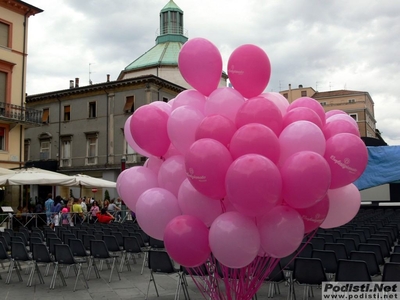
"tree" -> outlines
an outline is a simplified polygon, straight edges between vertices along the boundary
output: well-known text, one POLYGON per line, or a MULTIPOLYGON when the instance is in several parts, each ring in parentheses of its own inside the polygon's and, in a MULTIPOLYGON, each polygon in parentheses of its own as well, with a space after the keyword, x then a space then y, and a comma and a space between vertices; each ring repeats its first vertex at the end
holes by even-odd
POLYGON ((104 200, 110 200, 110 196, 108 190, 105 190, 104 200))

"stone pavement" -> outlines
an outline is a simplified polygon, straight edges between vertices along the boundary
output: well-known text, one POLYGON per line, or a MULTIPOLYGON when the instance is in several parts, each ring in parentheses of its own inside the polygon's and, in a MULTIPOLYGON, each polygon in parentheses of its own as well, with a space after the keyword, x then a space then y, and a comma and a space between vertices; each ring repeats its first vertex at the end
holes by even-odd
MULTIPOLYGON (((131 264, 132 271, 127 271, 126 268, 121 273, 121 280, 119 280, 116 272, 114 272, 111 283, 108 282, 110 271, 105 265, 102 271, 100 271, 101 279, 96 279, 93 269, 88 283, 89 289, 85 288, 83 281, 79 280, 77 286, 77 290, 73 293, 74 282, 76 278, 72 268, 66 281, 68 286, 63 286, 59 278, 57 278, 55 289, 51 290, 49 288, 53 268, 50 268, 49 276, 44 277, 45 284, 40 284, 37 275, 31 287, 27 287, 26 284, 28 278, 23 269, 22 274, 23 282, 19 282, 16 272, 14 270, 10 284, 4 284, 7 276, 8 263, 4 263, 5 270, 0 267, 0 273, 2 277, 0 281, 0 299, 10 300, 29 299, 54 300, 63 299, 67 300, 72 299, 77 300, 96 299, 137 299, 144 300, 146 294, 150 273, 149 269, 146 266, 142 275, 140 275, 142 258, 137 260, 137 264, 131 264)), ((150 284, 149 300, 157 299, 162 300, 174 299, 175 292, 178 276, 174 275, 162 275, 154 274, 159 293, 159 298, 156 294, 153 283, 150 284)), ((187 277, 190 298, 193 300, 204 299, 199 291, 190 277, 187 277)), ((288 288, 283 282, 280 286, 281 294, 272 298, 280 300, 287 299, 288 288)), ((269 283, 265 283, 261 288, 257 294, 258 299, 267 299, 268 289, 269 283)), ((296 286, 297 299, 302 299, 303 295, 303 286, 296 286)), ((314 288, 314 299, 321 299, 321 290, 314 288)), ((83 264, 83 269, 86 275, 87 266, 83 264)), ((181 290, 180 299, 185 299, 181 290)), ((41 267, 42 274, 44 275, 44 267, 41 267)))

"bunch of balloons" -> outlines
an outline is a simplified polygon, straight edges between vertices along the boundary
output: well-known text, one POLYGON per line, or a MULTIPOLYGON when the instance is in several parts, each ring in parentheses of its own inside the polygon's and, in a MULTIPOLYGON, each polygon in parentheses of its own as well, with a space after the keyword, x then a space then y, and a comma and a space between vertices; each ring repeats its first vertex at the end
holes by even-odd
POLYGON ((258 257, 282 258, 289 255, 298 248, 305 234, 319 228, 330 228, 345 224, 355 216, 361 204, 360 193, 352 183, 363 173, 368 161, 366 146, 360 138, 357 122, 343 111, 325 112, 319 101, 304 96, 290 103, 278 93, 264 92, 270 79, 271 67, 267 54, 258 46, 246 44, 233 51, 227 63, 229 79, 233 87, 218 88, 222 72, 222 58, 217 48, 208 39, 194 38, 185 43, 179 54, 179 68, 183 78, 194 88, 181 93, 167 103, 159 101, 138 108, 126 122, 124 130, 127 141, 134 150, 148 158, 144 166, 135 166, 122 172, 117 181, 118 192, 130 209, 135 212, 139 225, 149 235, 164 242, 168 252, 175 261, 186 267, 195 267, 205 263, 211 255, 228 268, 244 268, 258 257))

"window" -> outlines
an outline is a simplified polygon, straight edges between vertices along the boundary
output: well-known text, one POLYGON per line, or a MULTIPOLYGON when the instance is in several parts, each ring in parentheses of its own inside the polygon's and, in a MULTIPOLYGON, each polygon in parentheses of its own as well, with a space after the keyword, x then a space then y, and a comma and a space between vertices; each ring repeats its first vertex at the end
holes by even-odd
POLYGON ((49 123, 49 110, 50 109, 47 108, 43 109, 42 119, 42 123, 47 124, 49 123))
POLYGON ((132 163, 136 163, 137 161, 137 153, 132 149, 128 143, 129 142, 125 142, 125 147, 126 151, 125 152, 126 162, 132 163))
POLYGON ((284 93, 283 95, 287 100, 288 98, 288 93, 284 93))
POLYGON ((96 118, 96 102, 89 102, 89 118, 96 118))
POLYGON ((169 99, 167 97, 163 97, 162 101, 166 103, 168 103, 169 99))
POLYGON ((68 105, 64 106, 64 121, 70 121, 70 107, 71 106, 68 105))
MULTIPOLYGON (((7 73, 3 72, 0 72, 0 102, 5 103, 6 103, 6 97, 7 79, 7 73)), ((2 108, 4 108, 3 106, 2 108)))
POLYGON ((90 165, 97 164, 97 156, 98 146, 97 148, 98 140, 98 133, 96 132, 93 132, 89 133, 85 133, 86 135, 87 143, 86 141, 87 146, 86 161, 86 165, 90 165))
POLYGON ((356 102, 355 99, 349 99, 348 102, 351 103, 355 103, 356 102))
POLYGON ((0 102, 5 103, 10 103, 11 101, 11 92, 12 80, 12 76, 11 76, 13 68, 15 64, 5 61, 4 61, 0 59, 0 102))
POLYGON ((307 91, 301 91, 301 97, 306 97, 307 95, 307 91))
POLYGON ((50 140, 44 139, 46 140, 41 140, 40 145, 40 160, 46 160, 50 158, 50 147, 51 145, 50 140))
POLYGON ((2 21, 1 23, 0 21, 0 46, 11 48, 11 36, 10 32, 11 28, 11 24, 6 23, 2 21))
POLYGON ((352 117, 355 121, 358 121, 358 114, 356 113, 351 113, 349 114, 351 118, 352 117))
POLYGON ((63 167, 67 166, 71 166, 71 138, 70 136, 68 137, 62 137, 61 140, 61 157, 60 166, 63 167))
POLYGON ((325 102, 321 102, 319 103, 323 106, 326 106, 328 104, 325 102))
POLYGON ((5 151, 6 149, 6 128, 2 127, 0 127, 0 151, 5 151))
POLYGON ((25 161, 29 161, 30 159, 30 139, 28 139, 24 141, 24 159, 25 161))
POLYGON ((126 96, 126 101, 124 107, 124 111, 126 112, 130 112, 131 114, 134 110, 134 96, 128 96, 127 98, 126 96))

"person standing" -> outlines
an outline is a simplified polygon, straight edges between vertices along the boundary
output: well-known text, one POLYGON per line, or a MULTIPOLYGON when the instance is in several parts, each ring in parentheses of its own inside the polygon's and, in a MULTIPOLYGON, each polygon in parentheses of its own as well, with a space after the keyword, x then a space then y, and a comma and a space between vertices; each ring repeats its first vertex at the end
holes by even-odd
POLYGON ((81 224, 83 219, 83 214, 82 207, 80 201, 80 199, 76 198, 74 198, 74 200, 71 210, 75 226, 76 225, 81 224))
POLYGON ((62 207, 61 200, 62 200, 60 196, 57 196, 54 201, 53 216, 53 224, 52 222, 53 227, 55 226, 59 226, 60 224, 60 213, 62 209, 62 207))
POLYGON ((52 198, 52 194, 50 193, 48 194, 48 198, 45 202, 45 206, 46 218, 47 226, 50 226, 52 222, 52 217, 54 204, 54 200, 52 198))

